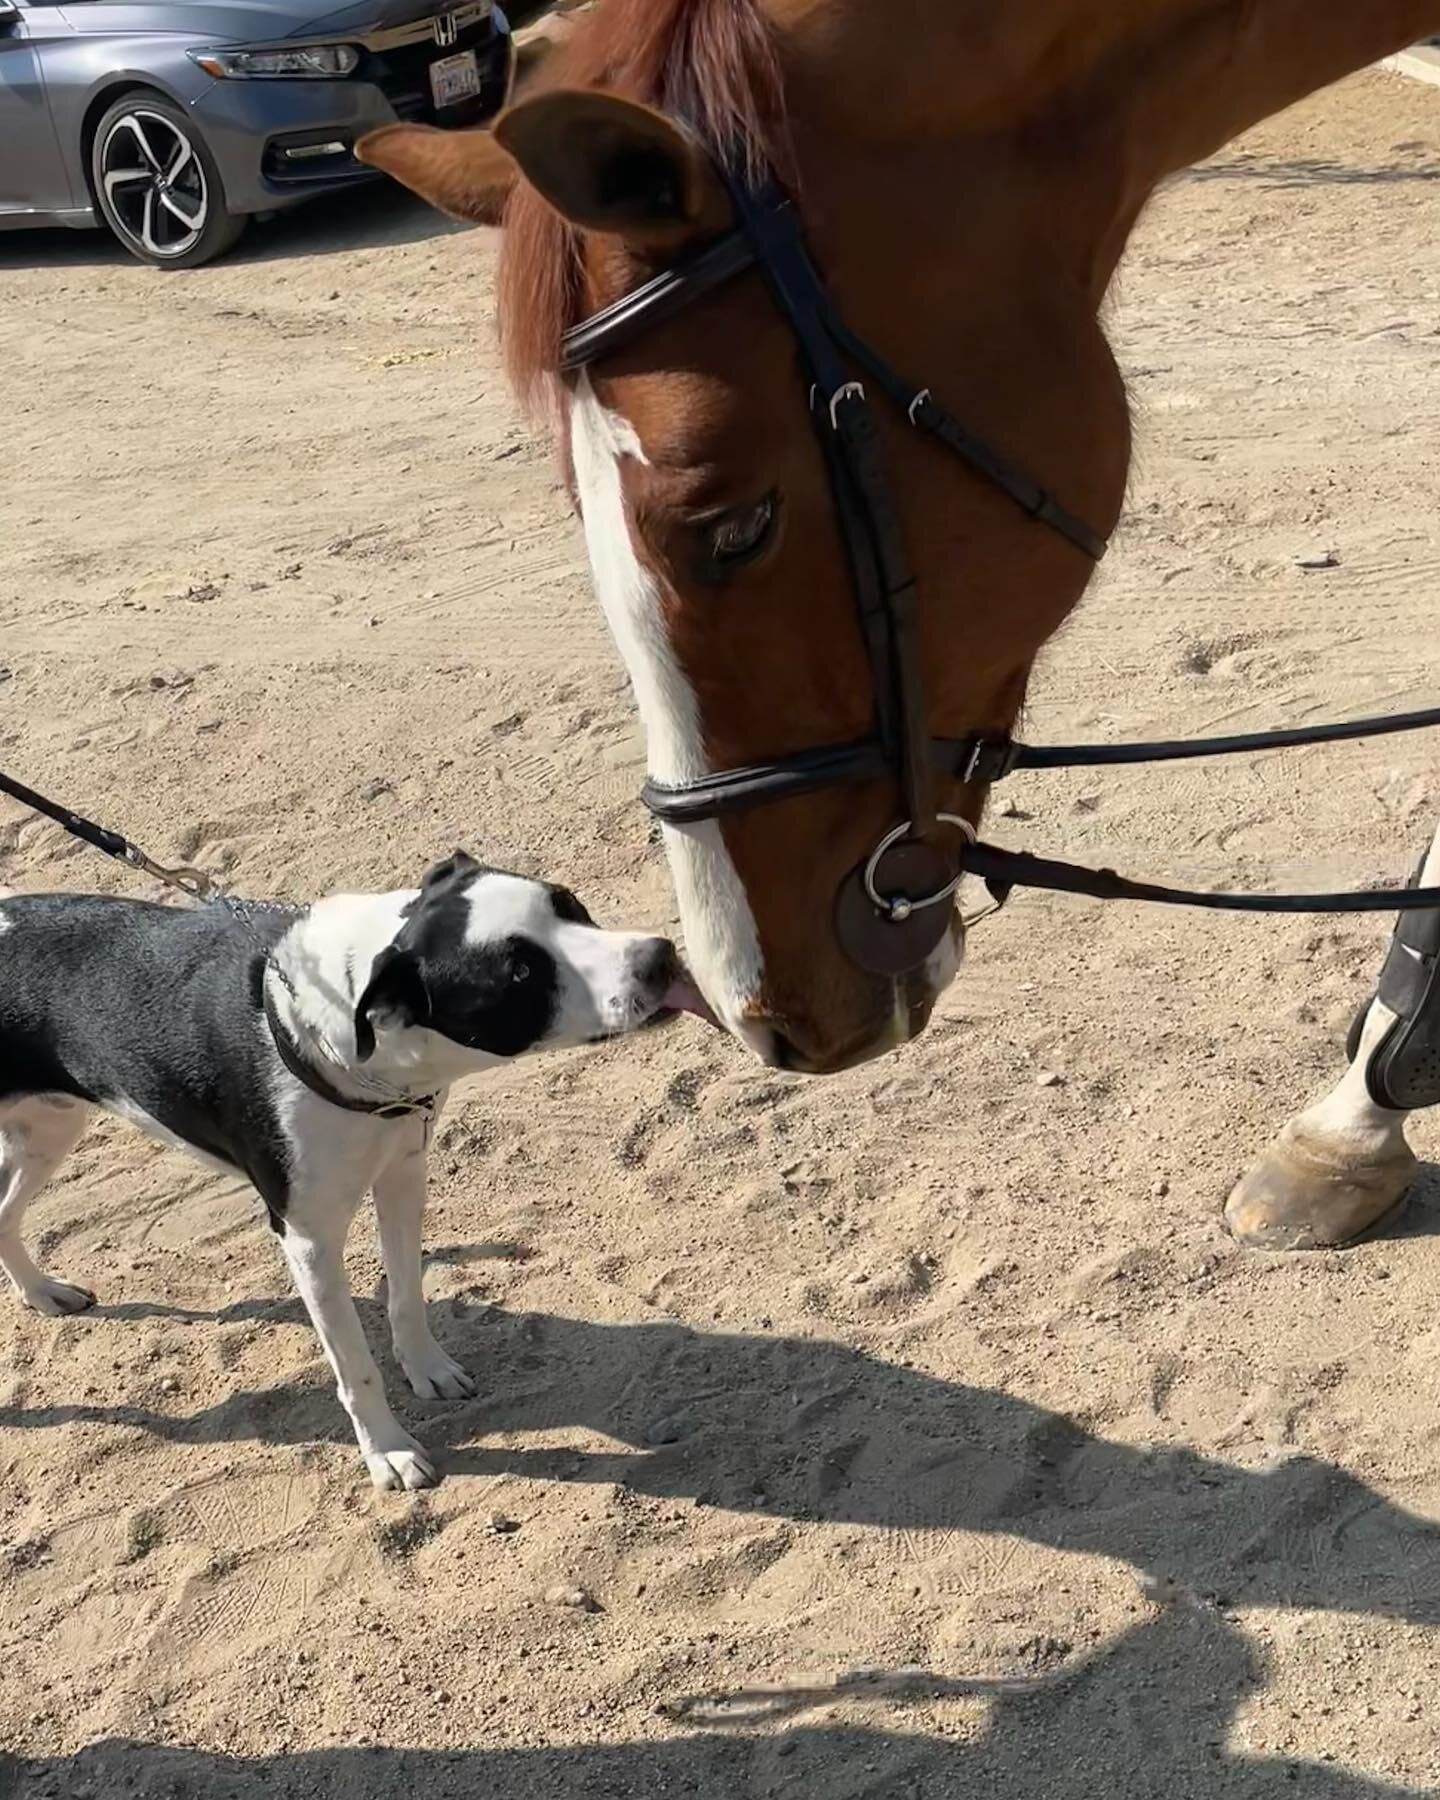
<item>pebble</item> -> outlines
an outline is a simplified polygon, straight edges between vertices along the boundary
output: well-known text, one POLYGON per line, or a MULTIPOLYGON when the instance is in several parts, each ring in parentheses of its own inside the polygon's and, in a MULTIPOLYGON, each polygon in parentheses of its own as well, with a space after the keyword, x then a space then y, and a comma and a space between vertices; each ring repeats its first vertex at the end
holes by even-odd
POLYGON ((1170 1192, 1170 1183, 1163 1178, 1156 1181, 1152 1187, 1152 1196, 1156 1198, 1163 1198, 1168 1196, 1170 1192))
POLYGON ((653 1447, 660 1447, 677 1443, 692 1435, 696 1429, 696 1422, 692 1414, 682 1411, 662 1418, 645 1429, 644 1436, 646 1444, 653 1447))
POLYGON ((584 1588, 575 1584, 561 1583, 549 1588, 543 1596, 547 1604, 556 1607, 591 1612, 598 1611, 599 1607, 593 1596, 584 1588))
POLYGON ((512 1534, 520 1529, 519 1522, 498 1511, 492 1511, 488 1516, 487 1522, 489 1530, 495 1534, 504 1535, 512 1534))
POLYGON ((177 1394, 180 1390, 180 1383, 173 1377, 166 1377, 161 1381, 160 1386, 162 1392, 168 1395, 177 1394))
POLYGON ((1063 1076, 1051 1070, 1037 1075, 1036 1084, 1043 1088, 1056 1088, 1063 1085, 1063 1076))

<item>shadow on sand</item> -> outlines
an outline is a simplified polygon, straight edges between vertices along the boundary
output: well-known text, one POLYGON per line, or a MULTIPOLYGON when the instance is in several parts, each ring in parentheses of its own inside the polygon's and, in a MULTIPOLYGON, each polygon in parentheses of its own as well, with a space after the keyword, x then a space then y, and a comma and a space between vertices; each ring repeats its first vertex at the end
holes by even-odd
MULTIPOLYGON (((999 1392, 938 1380, 829 1341, 702 1332, 668 1322, 616 1326, 453 1301, 431 1307, 438 1336, 484 1380, 484 1395, 428 1415, 418 1427, 431 1444, 447 1444, 450 1477, 505 1474, 624 1485, 633 1491, 788 1519, 865 1525, 899 1533, 988 1533, 1129 1563, 1161 1609, 1105 1649, 1031 1682, 971 1683, 910 1672, 853 1686, 879 1715, 874 1729, 807 1726, 804 1714, 845 1695, 839 1690, 703 1697, 673 1706, 684 1740, 538 1752, 329 1750, 250 1761, 131 1743, 97 1746, 32 1776, 0 1766, 0 1795, 262 1796, 483 1795, 492 1800, 680 1794, 739 1800, 763 1794, 1097 1800, 1097 1796, 1295 1796, 1324 1800, 1434 1792, 1373 1784, 1320 1765, 1239 1758, 1226 1745, 1239 1704, 1266 1681, 1265 1657, 1226 1615, 1235 1607, 1337 1610, 1433 1627, 1440 1623, 1440 1526, 1395 1505, 1334 1464, 1298 1456, 1256 1472, 1179 1448, 1143 1449, 1095 1436, 1074 1420, 999 1392), (917 1698, 983 1692, 993 1701, 984 1735, 967 1742, 906 1734, 902 1714, 917 1698), (622 1446, 585 1452, 515 1444, 517 1435, 582 1425, 622 1446)), ((64 1403, 0 1407, 0 1428, 44 1429, 74 1420, 103 1421, 181 1443, 350 1441, 329 1387, 316 1383, 235 1397, 191 1416, 64 1403)), ((133 1305, 111 1313, 203 1319, 299 1319, 298 1304, 245 1301, 213 1313, 133 1305)), ((380 1340, 381 1308, 366 1300, 367 1328, 380 1340)))

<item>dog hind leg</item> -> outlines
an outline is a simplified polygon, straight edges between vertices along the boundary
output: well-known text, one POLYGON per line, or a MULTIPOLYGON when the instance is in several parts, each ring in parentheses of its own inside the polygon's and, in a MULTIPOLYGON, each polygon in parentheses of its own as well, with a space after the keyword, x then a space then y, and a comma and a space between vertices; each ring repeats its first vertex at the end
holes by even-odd
POLYGON ((20 1232, 25 1210, 83 1133, 91 1110, 85 1103, 62 1096, 37 1096, 0 1104, 0 1267, 24 1304, 50 1317, 73 1314, 96 1304, 93 1292, 49 1277, 35 1263, 24 1247, 20 1232))

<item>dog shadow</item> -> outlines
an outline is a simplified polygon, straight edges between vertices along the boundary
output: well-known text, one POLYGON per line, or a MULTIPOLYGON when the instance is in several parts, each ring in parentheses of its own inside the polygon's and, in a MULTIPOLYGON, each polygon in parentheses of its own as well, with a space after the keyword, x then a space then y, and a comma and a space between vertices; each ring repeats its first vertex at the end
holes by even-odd
MULTIPOLYGON (((614 1484, 641 1495, 796 1521, 866 1526, 899 1534, 990 1533, 1130 1564, 1144 1581, 1218 1607, 1295 1607, 1367 1614, 1440 1625, 1440 1525, 1383 1498, 1345 1469, 1311 1456, 1293 1455, 1259 1470, 1209 1458, 1186 1446, 1135 1446, 1095 1436, 1071 1417, 999 1391, 944 1380, 831 1340, 703 1331, 671 1320, 614 1325, 454 1299, 430 1306, 436 1336, 479 1380, 475 1399, 429 1405, 414 1401, 387 1355, 383 1303, 357 1299, 396 1405, 454 1476, 614 1484), (594 1449, 526 1443, 526 1438, 582 1428, 609 1442, 594 1449)), ((195 1413, 71 1402, 0 1404, 0 1430, 43 1430, 78 1422, 130 1427, 178 1444, 354 1442, 317 1354, 315 1376, 289 1386, 239 1392, 195 1413)), ((222 1322, 305 1322, 298 1299, 242 1301, 213 1310, 120 1306, 108 1314, 222 1322)))

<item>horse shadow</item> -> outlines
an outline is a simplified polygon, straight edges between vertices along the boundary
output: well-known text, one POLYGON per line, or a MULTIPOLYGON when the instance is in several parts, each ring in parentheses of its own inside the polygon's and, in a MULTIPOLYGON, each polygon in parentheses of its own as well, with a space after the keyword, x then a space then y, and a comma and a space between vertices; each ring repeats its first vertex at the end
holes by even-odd
MULTIPOLYGON (((253 1795, 485 1794, 494 1800, 687 1792, 719 1800, 816 1792, 874 1800, 972 1792, 994 1800, 1091 1800, 1097 1794, 1365 1800, 1433 1792, 1374 1784, 1322 1764, 1237 1756, 1226 1744, 1241 1702, 1264 1685, 1268 1659, 1231 1617, 1236 1609, 1305 1608, 1440 1626, 1440 1525, 1380 1495, 1338 1465, 1300 1454, 1248 1469, 1175 1445, 1150 1447, 1107 1440, 1072 1418, 1000 1391, 949 1381, 826 1339, 699 1330, 671 1320, 616 1325, 454 1299, 431 1305, 436 1336, 480 1378, 476 1399, 408 1412, 452 1477, 509 1475, 622 1486, 634 1493, 778 1519, 863 1526, 893 1534, 897 1557, 917 1541, 944 1549, 947 1533, 985 1534, 1129 1564, 1152 1605, 1133 1630, 1041 1678, 984 1684, 907 1671, 865 1675, 830 1690, 688 1696, 670 1709, 679 1725, 709 1727, 676 1741, 529 1751, 324 1751, 252 1761, 137 1744, 92 1747, 64 1767, 66 1796, 112 1792, 86 1771, 122 1751, 134 1794, 253 1795), (991 1701, 983 1734, 971 1740, 806 1724, 804 1714, 850 1696, 891 1711, 960 1691, 991 1701), (527 1442, 532 1436, 583 1427, 605 1441, 592 1449, 527 1442)), ((348 1425, 318 1367, 314 1379, 267 1392, 244 1392, 192 1414, 54 1401, 0 1406, 0 1429, 42 1429, 78 1420, 132 1427, 180 1444, 350 1442, 348 1425)), ((244 1301, 209 1312, 130 1306, 115 1311, 221 1321, 303 1319, 298 1302, 244 1301)), ((383 1340, 383 1307, 360 1301, 373 1340, 383 1340)), ((21 1771, 8 1791, 0 1764, 0 1797, 28 1795, 21 1771)))
POLYGON ((0 1800, 107 1800, 122 1793, 130 1800, 377 1800, 413 1793, 431 1800, 610 1800, 685 1794, 700 1800, 922 1800, 1154 1800, 1297 1800, 1426 1800, 1436 1790, 1373 1781, 1320 1761, 1286 1756, 1247 1758, 1229 1752, 1226 1739, 1235 1705, 1264 1682, 1263 1664, 1241 1634, 1218 1617, 1190 1609, 1172 1609, 1127 1633, 1076 1675, 1036 1692, 997 1696, 976 1736, 933 1737, 882 1715, 888 1697, 876 1696, 871 1724, 784 1726, 768 1730, 693 1730, 667 1738, 512 1749, 413 1749, 374 1744, 250 1757, 123 1739, 102 1741, 69 1756, 23 1761, 0 1754, 0 1800))

